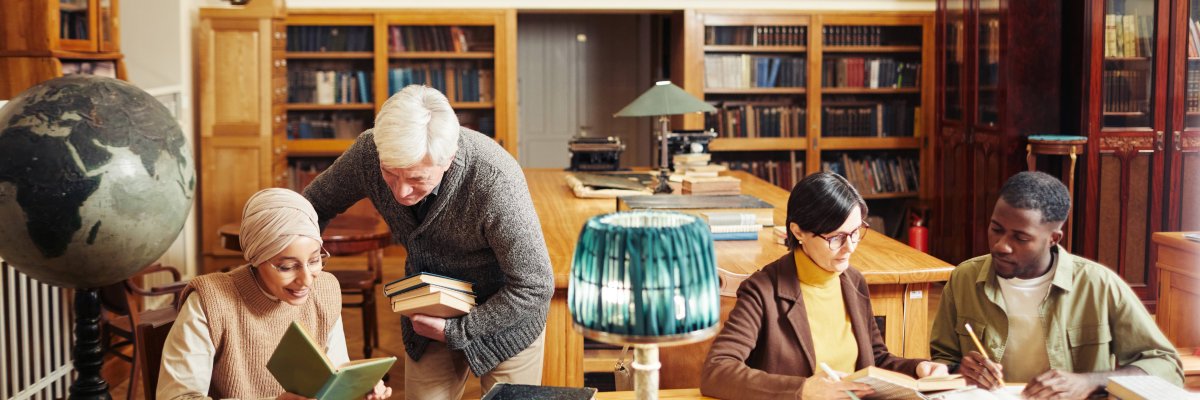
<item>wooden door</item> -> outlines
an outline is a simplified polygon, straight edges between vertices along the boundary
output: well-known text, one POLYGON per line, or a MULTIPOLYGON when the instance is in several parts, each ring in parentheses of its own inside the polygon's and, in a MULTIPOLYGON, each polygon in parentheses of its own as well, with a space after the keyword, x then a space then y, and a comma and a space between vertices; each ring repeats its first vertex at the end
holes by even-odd
POLYGON ((242 208, 246 200, 258 190, 278 185, 272 172, 275 158, 272 149, 272 83, 273 64, 271 41, 271 20, 255 18, 203 18, 200 25, 196 65, 199 76, 200 138, 201 221, 199 237, 204 258, 204 272, 210 272, 240 261, 240 255, 221 248, 216 236, 219 226, 240 221, 242 208))
POLYGON ((970 149, 971 137, 967 127, 966 99, 970 96, 965 80, 968 63, 967 40, 967 9, 965 0, 940 0, 937 25, 938 41, 937 65, 938 75, 937 105, 938 109, 936 159, 934 188, 938 202, 938 211, 930 225, 936 238, 933 249, 939 257, 952 263, 960 262, 970 257, 968 239, 971 235, 969 191, 971 175, 970 149))
POLYGON ((1200 26, 1195 23, 1200 20, 1200 0, 1176 0, 1174 7, 1172 26, 1171 85, 1172 96, 1171 113, 1171 135, 1168 139, 1170 188, 1167 204, 1168 209, 1166 231, 1200 231, 1200 40, 1200 26))
POLYGON ((1117 271, 1133 288, 1145 304, 1153 310, 1157 277, 1150 265, 1150 233, 1164 229, 1163 196, 1169 182, 1164 179, 1166 152, 1166 125, 1169 108, 1166 95, 1167 49, 1169 22, 1170 2, 1151 0, 1105 0, 1102 7, 1094 7, 1088 27, 1091 31, 1089 99, 1086 122, 1089 135, 1087 186, 1089 203, 1086 210, 1084 254, 1117 271))

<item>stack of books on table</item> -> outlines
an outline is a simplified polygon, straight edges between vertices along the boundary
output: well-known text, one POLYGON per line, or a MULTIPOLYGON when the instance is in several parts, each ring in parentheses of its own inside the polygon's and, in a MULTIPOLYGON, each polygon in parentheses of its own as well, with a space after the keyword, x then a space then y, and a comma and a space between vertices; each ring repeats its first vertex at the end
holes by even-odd
POLYGON ((773 232, 773 236, 777 244, 786 245, 786 239, 787 235, 786 231, 786 227, 782 225, 778 225, 773 227, 772 232, 773 232))
POLYGON ((476 306, 472 283, 456 279, 428 273, 417 273, 386 284, 384 288, 384 294, 389 297, 393 311, 410 317, 414 314, 421 314, 444 318, 452 318, 467 314, 476 306))
POLYGON ((740 186, 741 181, 737 178, 728 176, 708 177, 689 177, 683 178, 682 190, 682 194, 724 195, 736 195, 741 193, 740 186))
POLYGON ((713 240, 757 240, 759 232, 762 230, 763 226, 757 222, 757 215, 749 213, 727 212, 706 212, 701 214, 709 224, 712 234, 713 240))

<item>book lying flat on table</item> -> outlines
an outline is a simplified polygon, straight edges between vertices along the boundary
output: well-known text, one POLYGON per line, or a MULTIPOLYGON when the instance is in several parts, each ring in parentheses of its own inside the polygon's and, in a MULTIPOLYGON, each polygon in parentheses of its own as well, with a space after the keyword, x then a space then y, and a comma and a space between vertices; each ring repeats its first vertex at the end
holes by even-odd
POLYGON ((869 399, 927 399, 921 392, 931 392, 958 389, 966 387, 965 379, 956 374, 952 375, 929 377, 917 379, 904 374, 872 366, 870 366, 845 376, 841 380, 865 383, 871 386, 875 391, 874 395, 867 397, 869 399))
POLYGON ((754 214, 756 218, 755 223, 765 226, 773 226, 774 207, 765 201, 749 195, 665 195, 617 197, 617 211, 636 210, 643 209, 679 211, 701 216, 705 213, 718 212, 733 212, 754 214))
POLYGON ((333 365, 308 332, 296 322, 292 322, 275 349, 267 364, 267 368, 287 392, 322 400, 347 400, 363 398, 387 372, 396 360, 395 356, 352 361, 338 366, 333 365))
POLYGON ((402 292, 407 289, 415 287, 422 284, 431 284, 458 290, 465 292, 473 292, 473 284, 469 282, 461 280, 430 273, 423 272, 407 276, 388 283, 384 285, 384 294, 390 296, 402 292))
POLYGON ((594 398, 598 389, 587 387, 564 387, 531 385, 504 383, 496 383, 480 400, 589 400, 594 398))
POLYGON ((411 318, 413 314, 421 314, 443 318, 452 318, 464 315, 470 312, 474 307, 473 297, 470 303, 457 296, 445 291, 437 291, 431 293, 406 299, 393 300, 391 304, 393 311, 411 318))
POLYGON ((1117 376, 1108 378, 1106 389, 1111 398, 1122 400, 1196 399, 1200 399, 1200 394, 1190 393, 1179 387, 1159 377, 1151 375, 1141 375, 1139 376, 1117 376))

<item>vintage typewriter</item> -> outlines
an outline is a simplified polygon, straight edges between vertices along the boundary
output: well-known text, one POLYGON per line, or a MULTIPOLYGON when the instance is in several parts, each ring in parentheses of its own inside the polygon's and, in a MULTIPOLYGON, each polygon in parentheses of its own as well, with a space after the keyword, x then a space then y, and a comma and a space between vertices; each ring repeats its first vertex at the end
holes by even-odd
POLYGON ((576 136, 571 139, 568 145, 571 155, 570 170, 577 171, 615 171, 619 169, 620 161, 620 155, 626 147, 619 138, 610 136, 606 137, 596 137, 576 136))

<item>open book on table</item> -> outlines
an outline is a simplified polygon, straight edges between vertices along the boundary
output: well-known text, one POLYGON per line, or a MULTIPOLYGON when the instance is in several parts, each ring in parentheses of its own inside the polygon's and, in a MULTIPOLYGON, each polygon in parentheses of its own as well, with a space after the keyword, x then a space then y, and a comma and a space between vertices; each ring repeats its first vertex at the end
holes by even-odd
POLYGON ((280 341, 267 364, 267 368, 287 392, 322 400, 347 400, 363 398, 387 372, 395 361, 395 357, 376 358, 352 361, 335 367, 307 331, 296 322, 292 322, 280 341))
POLYGON ((875 390, 875 394, 867 399, 923 399, 930 398, 922 393, 961 389, 966 387, 965 379, 956 374, 952 375, 929 377, 917 379, 904 374, 872 366, 870 366, 841 378, 845 381, 851 381, 869 384, 875 390))

